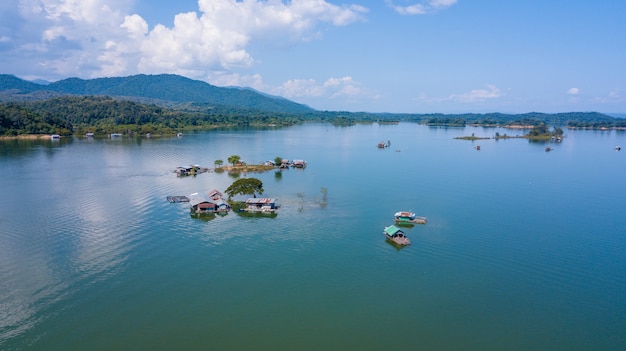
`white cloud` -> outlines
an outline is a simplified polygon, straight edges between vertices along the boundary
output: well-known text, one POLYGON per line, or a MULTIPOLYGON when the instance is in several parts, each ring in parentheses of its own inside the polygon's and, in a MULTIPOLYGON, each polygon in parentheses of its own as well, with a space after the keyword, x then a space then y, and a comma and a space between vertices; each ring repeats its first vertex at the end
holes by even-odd
POLYGON ((276 89, 274 89, 274 93, 283 96, 287 98, 308 97, 320 97, 325 95, 325 90, 323 86, 318 84, 314 79, 303 80, 301 79, 297 79, 293 80, 289 80, 276 89))
POLYGON ((570 88, 567 92, 567 94, 572 95, 578 95, 580 92, 581 91, 577 88, 570 88))
POLYGON ((362 88, 359 83, 353 80, 352 77, 345 77, 337 78, 331 77, 321 84, 312 79, 304 80, 290 80, 286 82, 278 88, 273 89, 272 93, 283 96, 287 98, 312 97, 341 98, 356 98, 365 97, 376 98, 374 94, 362 88))
POLYGON ((469 103, 475 103, 498 99, 505 95, 503 94, 500 89, 493 85, 487 84, 485 89, 474 89, 469 92, 461 94, 452 94, 446 97, 432 97, 428 96, 422 92, 415 100, 422 103, 435 104, 452 102, 469 103))
POLYGON ((19 65, 38 68, 42 76, 63 78, 69 76, 91 77, 134 74, 139 73, 174 73, 196 78, 207 77, 211 72, 251 66, 255 61, 248 49, 252 42, 289 45, 319 37, 319 28, 324 25, 344 26, 363 19, 367 9, 358 5, 338 6, 323 0, 198 0, 198 12, 181 13, 175 16, 173 27, 158 25, 151 29, 141 15, 129 13, 133 1, 123 0, 8 0, 13 2, 20 18, 20 28, 28 28, 16 38, 0 32, 1 41, 13 44, 11 50, 12 58, 6 55, 0 62, 10 62, 13 67, 17 67, 18 58, 29 57, 32 61, 30 65, 19 65))
POLYGON ((263 91, 267 89, 264 83, 260 74, 246 75, 241 75, 237 73, 233 73, 228 71, 214 71, 209 74, 207 81, 211 84, 218 86, 231 86, 250 87, 257 90, 263 91))
POLYGON ((120 26, 128 31, 129 36, 132 38, 139 38, 143 36, 148 33, 148 24, 141 16, 134 14, 135 15, 125 16, 124 21, 120 26))
POLYGON ((454 100, 467 103, 479 102, 491 99, 496 99, 502 96, 500 89, 493 85, 486 84, 487 89, 475 89, 467 93, 459 95, 452 95, 450 100, 454 100))
POLYGON ((404 6, 396 5, 390 0, 386 0, 387 5, 393 9, 396 13, 403 15, 420 15, 434 13, 452 6, 452 5, 456 4, 457 0, 435 0, 423 1, 410 5, 404 6))
POLYGON ((272 87, 265 84, 260 74, 248 75, 241 75, 227 71, 216 72, 211 73, 206 79, 210 83, 217 86, 244 86, 253 88, 257 90, 291 99, 325 98, 332 99, 338 98, 351 99, 365 98, 372 99, 379 98, 374 93, 362 88, 360 83, 353 80, 353 78, 348 76, 339 78, 332 77, 321 83, 313 79, 295 79, 289 80, 276 87, 272 87))

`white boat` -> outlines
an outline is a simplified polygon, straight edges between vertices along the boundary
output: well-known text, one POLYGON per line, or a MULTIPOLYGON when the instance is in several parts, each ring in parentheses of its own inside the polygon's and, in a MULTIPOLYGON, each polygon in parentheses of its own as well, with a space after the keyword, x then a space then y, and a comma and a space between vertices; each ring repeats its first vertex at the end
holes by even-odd
POLYGON ((427 220, 427 218, 426 217, 416 216, 415 212, 407 211, 399 211, 394 214, 394 216, 396 223, 401 224, 425 224, 427 220))

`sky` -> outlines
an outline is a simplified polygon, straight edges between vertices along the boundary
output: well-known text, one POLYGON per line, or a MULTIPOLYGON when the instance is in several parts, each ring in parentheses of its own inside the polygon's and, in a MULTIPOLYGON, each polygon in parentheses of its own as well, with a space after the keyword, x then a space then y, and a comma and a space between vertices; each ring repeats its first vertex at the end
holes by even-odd
POLYGON ((626 1, 620 0, 540 0, 371 0, 367 1, 319 0, 3 0, 0 6, 0 73, 12 74, 24 79, 55 81, 72 77, 87 79, 145 74, 176 74, 218 86, 240 86, 283 97, 319 110, 361 112, 424 113, 503 113, 596 111, 606 113, 626 113, 626 1))

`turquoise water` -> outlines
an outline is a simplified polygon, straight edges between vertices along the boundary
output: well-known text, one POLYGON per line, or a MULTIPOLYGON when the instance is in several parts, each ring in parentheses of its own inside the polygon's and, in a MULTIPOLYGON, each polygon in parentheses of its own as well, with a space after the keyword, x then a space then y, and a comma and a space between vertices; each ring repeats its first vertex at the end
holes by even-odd
POLYGON ((397 125, 359 125, 350 127, 310 124, 283 129, 216 131, 163 139, 0 141, 0 329, 0 350, 108 350, 115 349, 156 350, 186 349, 253 350, 622 350, 626 344, 626 219, 623 213, 626 196, 626 153, 613 151, 615 145, 626 146, 626 132, 568 131, 562 143, 532 143, 524 139, 462 141, 453 137, 470 135, 523 134, 515 130, 471 128, 442 129, 404 123, 397 125), (237 177, 223 173, 207 173, 179 179, 172 171, 178 166, 198 164, 212 168, 213 162, 236 154, 249 164, 281 157, 307 160, 308 168, 243 175, 262 179, 266 196, 278 198, 283 207, 275 218, 241 216, 237 214, 193 219, 187 205, 167 203, 166 196, 226 189, 237 177), (428 224, 404 228, 413 245, 399 250, 385 241, 381 229, 393 222, 393 212, 408 209, 428 218, 428 224), (328 190, 328 205, 321 205, 322 187, 328 190), (376 149, 377 142, 390 140, 390 148, 376 149), (555 149, 545 153, 546 144, 555 149))

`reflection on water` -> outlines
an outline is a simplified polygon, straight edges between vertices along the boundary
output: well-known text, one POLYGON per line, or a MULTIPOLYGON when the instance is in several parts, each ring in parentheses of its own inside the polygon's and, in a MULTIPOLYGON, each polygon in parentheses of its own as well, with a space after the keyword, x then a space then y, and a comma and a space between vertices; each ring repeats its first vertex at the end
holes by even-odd
POLYGON ((217 217, 216 214, 212 213, 197 213, 191 212, 190 215, 190 217, 195 219, 207 222, 213 220, 217 217))
POLYGON ((54 151, 72 144, 74 140, 72 137, 64 137, 66 138, 52 140, 48 138, 36 139, 0 139, 0 157, 5 158, 14 158, 26 156, 44 151, 47 155, 52 156, 54 151))

